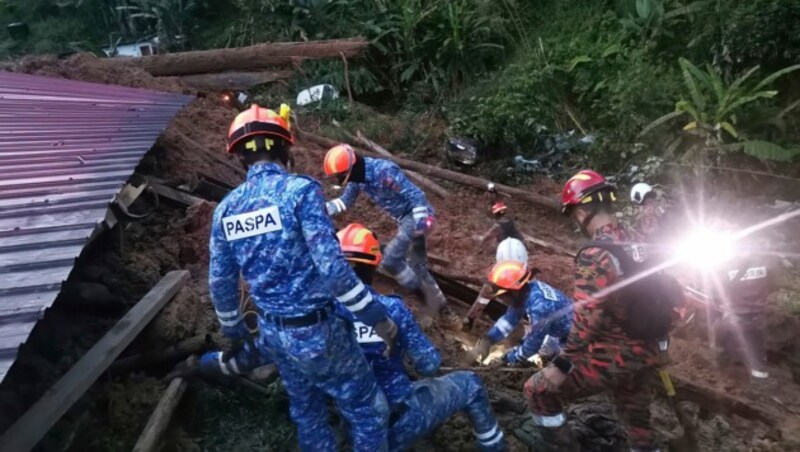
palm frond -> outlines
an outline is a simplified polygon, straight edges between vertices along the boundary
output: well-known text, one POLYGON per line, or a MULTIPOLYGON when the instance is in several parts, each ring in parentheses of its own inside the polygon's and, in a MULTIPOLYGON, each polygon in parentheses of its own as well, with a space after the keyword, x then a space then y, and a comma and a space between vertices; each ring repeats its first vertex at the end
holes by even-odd
POLYGON ((636 137, 642 137, 661 125, 673 119, 681 116, 686 113, 683 111, 674 111, 660 117, 653 121, 644 128, 642 130, 636 137))
POLYGON ((789 162, 795 159, 800 153, 800 148, 785 148, 775 143, 758 140, 750 140, 741 143, 743 152, 748 155, 761 159, 783 162, 789 162))

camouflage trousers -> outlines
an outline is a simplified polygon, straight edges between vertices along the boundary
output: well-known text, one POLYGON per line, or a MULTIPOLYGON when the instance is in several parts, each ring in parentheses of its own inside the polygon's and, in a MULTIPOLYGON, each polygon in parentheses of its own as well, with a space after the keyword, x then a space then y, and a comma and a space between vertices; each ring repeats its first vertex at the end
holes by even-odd
POLYGON ((397 233, 384 249, 382 267, 403 287, 410 290, 420 290, 425 299, 425 303, 430 307, 438 310, 446 304, 446 300, 434 278, 429 271, 427 263, 427 251, 425 233, 417 233, 415 221, 410 213, 399 220, 397 233))
POLYGON ((465 412, 469 417, 477 443, 478 449, 482 451, 506 451, 506 445, 503 432, 498 423, 492 410, 487 392, 479 377, 474 372, 458 371, 436 378, 427 379, 415 382, 410 396, 403 406, 403 410, 391 426, 389 437, 390 451, 405 451, 421 438, 429 434, 437 427, 459 412, 465 412))
POLYGON ((639 359, 645 356, 623 356, 618 353, 608 354, 606 350, 566 355, 574 365, 573 370, 559 387, 553 387, 544 377, 544 372, 538 372, 525 382, 524 391, 530 410, 537 425, 545 427, 558 427, 566 423, 566 416, 563 409, 564 405, 576 400, 606 391, 610 392, 615 403, 617 413, 623 423, 631 447, 647 449, 655 446, 655 436, 650 420, 650 406, 653 401, 652 382, 651 378, 657 374, 654 354, 647 353, 646 364, 639 359), (635 366, 632 360, 640 361, 635 366), (632 370, 627 372, 626 365, 632 370), (607 356, 611 359, 602 359, 607 356))
POLYGON ((290 399, 290 416, 296 425, 300 451, 337 451, 335 436, 328 419, 328 397, 332 398, 351 429, 352 447, 354 451, 373 452, 387 450, 389 407, 385 395, 377 384, 375 377, 349 325, 340 316, 330 315, 326 320, 307 327, 286 328, 261 320, 260 324, 262 353, 274 359, 290 399))

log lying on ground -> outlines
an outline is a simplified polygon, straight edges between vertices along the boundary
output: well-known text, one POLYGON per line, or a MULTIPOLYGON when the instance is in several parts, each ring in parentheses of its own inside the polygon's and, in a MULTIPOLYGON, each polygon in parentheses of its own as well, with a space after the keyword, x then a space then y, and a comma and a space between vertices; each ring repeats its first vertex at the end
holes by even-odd
POLYGON ((286 42, 254 45, 247 47, 171 53, 133 58, 114 58, 113 62, 138 66, 155 76, 164 76, 213 73, 227 71, 251 70, 282 66, 290 66, 305 59, 354 57, 367 48, 369 42, 363 38, 351 38, 346 39, 300 42, 286 42))
POLYGON ((258 85, 288 79, 295 73, 290 70, 282 70, 280 71, 250 72, 237 72, 239 71, 204 74, 183 75, 177 78, 180 82, 189 87, 199 90, 219 91, 232 90, 246 90, 258 85))
POLYGON ((179 377, 172 380, 162 396, 147 423, 142 433, 133 448, 133 452, 150 452, 158 450, 160 441, 166 431, 172 416, 180 401, 187 387, 187 379, 179 377))
MULTIPOLYGON (((415 171, 426 175, 448 180, 481 189, 486 189, 488 185, 491 181, 414 161, 394 156, 378 156, 394 162, 406 169, 415 171)), ((495 183, 496 190, 500 192, 508 194, 515 198, 527 201, 540 206, 556 210, 559 209, 559 204, 555 198, 541 195, 528 191, 504 185, 495 183)), ((326 147, 332 147, 340 143, 330 139, 306 132, 298 131, 297 136, 301 139, 326 147)), ((360 152, 370 153, 362 150, 360 152)))

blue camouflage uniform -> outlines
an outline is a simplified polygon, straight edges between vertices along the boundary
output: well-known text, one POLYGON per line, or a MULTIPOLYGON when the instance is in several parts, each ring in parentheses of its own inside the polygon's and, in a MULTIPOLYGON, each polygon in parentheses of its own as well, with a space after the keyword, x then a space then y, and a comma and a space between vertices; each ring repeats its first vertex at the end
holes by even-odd
POLYGON ((324 213, 324 199, 320 185, 311 178, 288 174, 282 166, 274 163, 258 163, 249 168, 247 180, 228 195, 216 208, 211 229, 209 287, 212 300, 224 334, 234 340, 248 337, 239 306, 239 282, 241 274, 247 283, 259 315, 260 336, 258 344, 276 363, 291 401, 290 414, 298 429, 299 446, 303 450, 336 450, 336 443, 327 418, 326 394, 334 398, 339 409, 351 426, 354 449, 362 451, 377 451, 386 449, 388 405, 346 321, 333 313, 336 300, 365 324, 373 325, 387 318, 385 309, 357 277, 341 253, 330 218, 324 213))
MULTIPOLYGON (((423 376, 431 376, 439 370, 441 356, 416 322, 411 312, 400 297, 386 296, 373 292, 374 296, 383 304, 398 327, 394 350, 390 357, 384 356, 385 344, 372 328, 358 321, 353 323, 355 333, 364 353, 372 367, 379 384, 386 395, 393 412, 389 435, 389 446, 392 451, 405 450, 458 412, 463 411, 468 414, 480 449, 486 451, 500 451, 506 448, 503 432, 499 426, 491 408, 487 392, 478 376, 474 372, 458 371, 439 377, 412 382, 405 369, 403 359, 408 357, 415 370, 423 376)), ((352 318, 348 312, 340 312, 344 316, 352 318)))
POLYGON ((384 249, 382 266, 402 286, 411 290, 422 289, 428 303, 433 302, 440 307, 445 306, 446 300, 427 268, 427 256, 425 236, 431 226, 435 212, 428 202, 423 191, 411 182, 398 165, 391 161, 366 157, 358 157, 364 159, 365 171, 364 182, 348 182, 341 197, 328 202, 326 209, 332 216, 343 212, 353 205, 360 193, 364 191, 372 201, 396 220, 399 226, 397 233, 384 249))
POLYGON ((510 305, 505 313, 494 325, 487 334, 493 343, 497 343, 507 337, 525 315, 529 318, 532 328, 520 345, 514 347, 505 354, 503 360, 508 363, 518 363, 529 359, 543 347, 558 350, 558 346, 564 342, 569 334, 573 316, 573 303, 569 297, 545 283, 534 279, 529 285, 530 291, 522 306, 510 305))

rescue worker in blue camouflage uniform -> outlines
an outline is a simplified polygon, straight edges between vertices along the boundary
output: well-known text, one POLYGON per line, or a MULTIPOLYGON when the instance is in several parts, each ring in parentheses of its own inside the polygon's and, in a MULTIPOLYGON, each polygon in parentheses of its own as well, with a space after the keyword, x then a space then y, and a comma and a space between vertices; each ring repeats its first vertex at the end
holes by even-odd
POLYGON ((497 321, 484 337, 480 339, 473 352, 481 361, 487 357, 490 347, 504 339, 516 328, 523 316, 527 316, 531 325, 531 329, 520 344, 507 351, 501 359, 501 363, 514 365, 523 364, 532 360, 541 367, 542 363, 551 359, 559 354, 561 345, 565 344, 570 331, 573 314, 572 302, 569 297, 545 283, 534 279, 536 270, 528 270, 527 264, 510 260, 497 263, 489 273, 488 281, 494 289, 494 296, 499 296, 508 306, 506 313, 497 321))
POLYGON ((411 182, 396 164, 387 160, 370 158, 358 155, 350 146, 343 144, 331 148, 327 153, 324 160, 324 169, 326 176, 337 179, 339 184, 344 186, 344 192, 340 197, 327 202, 326 209, 331 216, 339 215, 353 205, 361 191, 366 192, 373 202, 395 219, 399 226, 396 236, 388 243, 384 252, 385 258, 381 266, 402 286, 416 292, 421 297, 432 312, 437 313, 446 307, 446 299, 427 268, 427 255, 425 238, 433 223, 434 213, 423 192, 411 182))
MULTIPOLYGON (((474 372, 458 371, 436 378, 429 378, 412 383, 404 366, 404 358, 408 357, 416 372, 424 376, 434 375, 439 369, 440 355, 416 322, 411 312, 399 297, 381 295, 373 291, 373 296, 385 306, 389 315, 399 327, 395 346, 390 354, 386 354, 386 343, 375 333, 373 328, 357 320, 353 323, 356 336, 391 406, 392 414, 389 437, 390 450, 396 451, 408 449, 418 440, 428 435, 438 426, 457 413, 463 411, 468 415, 480 450, 489 451, 500 451, 506 449, 504 437, 491 408, 487 392, 480 379, 474 372)), ((370 287, 375 271, 382 259, 379 242, 373 233, 360 224, 350 224, 338 233, 343 253, 363 282, 370 287)), ((343 316, 352 319, 352 314, 340 309, 343 316)))
POLYGON ((391 346, 398 329, 385 310, 353 272, 341 253, 330 218, 324 212, 324 199, 320 185, 311 178, 286 173, 291 161, 290 150, 294 140, 290 131, 288 106, 282 106, 280 114, 255 105, 235 117, 229 131, 226 150, 237 155, 248 170, 246 181, 227 195, 216 208, 211 229, 209 283, 210 295, 224 334, 233 341, 250 339, 239 305, 240 274, 247 283, 258 313, 259 335, 257 343, 265 355, 275 360, 290 400, 290 414, 297 427, 300 450, 336 450, 336 443, 327 416, 327 395, 334 399, 339 410, 352 428, 353 449, 360 451, 378 451, 387 449, 388 404, 346 321, 335 314, 335 305, 341 304, 363 323, 372 327, 391 346))

